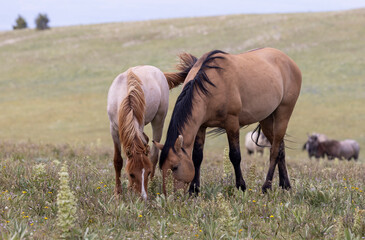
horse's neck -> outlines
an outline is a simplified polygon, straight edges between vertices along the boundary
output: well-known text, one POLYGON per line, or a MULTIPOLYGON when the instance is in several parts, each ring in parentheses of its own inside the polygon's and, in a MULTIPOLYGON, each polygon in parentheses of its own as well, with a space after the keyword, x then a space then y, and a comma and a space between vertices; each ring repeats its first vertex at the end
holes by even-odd
POLYGON ((196 112, 192 112, 191 118, 187 122, 184 127, 181 133, 183 137, 183 146, 188 153, 189 155, 192 151, 192 149, 194 145, 195 139, 196 136, 199 129, 203 123, 204 115, 205 117, 205 112, 199 111, 200 112, 194 111, 196 112))

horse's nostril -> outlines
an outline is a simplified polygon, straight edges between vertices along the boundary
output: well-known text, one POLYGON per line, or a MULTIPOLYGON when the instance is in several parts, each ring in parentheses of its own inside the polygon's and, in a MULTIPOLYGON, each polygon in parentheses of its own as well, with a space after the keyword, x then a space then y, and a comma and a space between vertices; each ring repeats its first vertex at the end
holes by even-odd
POLYGON ((173 166, 175 167, 171 167, 173 168, 170 170, 175 171, 179 168, 177 166, 173 166))

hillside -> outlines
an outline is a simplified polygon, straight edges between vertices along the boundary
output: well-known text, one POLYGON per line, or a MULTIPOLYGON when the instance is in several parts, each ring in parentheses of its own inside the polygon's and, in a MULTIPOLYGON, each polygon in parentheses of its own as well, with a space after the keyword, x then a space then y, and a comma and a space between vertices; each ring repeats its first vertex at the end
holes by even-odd
MULTIPOLYGON (((108 89, 115 76, 132 66, 148 64, 156 66, 165 71, 172 71, 179 53, 185 51, 200 57, 203 53, 217 48, 232 53, 239 53, 255 48, 270 46, 282 50, 295 60, 302 71, 303 77, 302 91, 288 129, 288 139, 295 142, 287 144, 295 150, 290 151, 289 156, 306 156, 299 149, 306 138, 306 134, 314 131, 324 133, 333 138, 339 139, 352 138, 357 140, 364 150, 365 142, 365 51, 365 8, 351 11, 320 13, 251 15, 239 15, 199 18, 177 19, 53 28, 47 31, 24 30, 0 33, 0 141, 28 141, 48 143, 93 144, 112 147, 106 110, 106 98, 108 89)), ((226 137, 221 137, 207 140, 207 149, 216 149, 220 154, 226 143, 226 137)), ((170 101, 171 111, 181 88, 172 91, 170 101)), ((242 131, 241 135, 253 128, 251 126, 242 131)), ((165 130, 169 121, 167 118, 165 130)))

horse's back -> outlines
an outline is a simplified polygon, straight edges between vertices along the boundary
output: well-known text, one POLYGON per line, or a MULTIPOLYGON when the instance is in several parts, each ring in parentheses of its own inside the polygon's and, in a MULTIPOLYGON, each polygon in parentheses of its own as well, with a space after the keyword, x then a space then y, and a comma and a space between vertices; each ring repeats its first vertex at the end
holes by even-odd
MULTIPOLYGON (((276 110, 280 104, 284 104, 293 108, 299 95, 301 86, 301 73, 294 61, 282 52, 276 49, 268 48, 263 48, 236 55, 230 54, 222 54, 223 60, 216 60, 221 62, 220 66, 223 70, 216 70, 219 79, 223 79, 214 82, 219 92, 223 84, 227 91, 221 94, 223 99, 227 100, 227 104, 228 112, 240 111, 240 124, 245 125, 250 124, 264 119, 276 110)), ((214 74, 207 72, 208 76, 214 78, 214 74)))
POLYGON ((169 87, 165 76, 161 70, 153 66, 145 65, 147 66, 139 66, 132 68, 133 72, 142 80, 142 88, 144 92, 146 104, 145 124, 151 122, 158 113, 166 115, 168 109, 169 93, 169 87))
POLYGON ((111 122, 113 121, 117 124, 117 119, 119 107, 122 101, 124 100, 128 93, 127 72, 132 71, 139 78, 142 83, 142 88, 146 104, 145 113, 145 124, 151 122, 155 116, 160 110, 165 116, 168 108, 169 87, 166 79, 162 71, 157 68, 153 66, 146 65, 144 66, 138 66, 130 68, 126 71, 118 75, 114 80, 112 84, 109 89, 108 96, 107 110, 111 122))

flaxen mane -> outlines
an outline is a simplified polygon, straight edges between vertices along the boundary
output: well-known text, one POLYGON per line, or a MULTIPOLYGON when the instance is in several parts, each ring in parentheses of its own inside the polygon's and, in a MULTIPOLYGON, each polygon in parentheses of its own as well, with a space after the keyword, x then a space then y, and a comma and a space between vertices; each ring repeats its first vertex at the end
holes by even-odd
POLYGON ((169 149, 172 148, 175 152, 174 145, 175 141, 183 128, 185 124, 190 118, 192 113, 194 92, 202 93, 204 95, 209 95, 208 89, 206 88, 206 84, 208 84, 215 87, 215 85, 211 82, 206 74, 205 70, 210 68, 217 69, 223 69, 216 65, 209 65, 213 60, 217 59, 221 59, 225 58, 222 55, 214 56, 216 54, 226 54, 225 52, 218 50, 214 50, 209 53, 203 61, 199 70, 195 76, 193 80, 189 81, 184 87, 176 102, 172 115, 168 130, 165 144, 161 152, 160 160, 159 165, 161 169, 167 156, 169 149))
POLYGON ((138 76, 132 72, 131 68, 127 74, 127 81, 128 91, 127 95, 121 103, 119 110, 119 133, 121 144, 125 153, 129 157, 136 153, 143 153, 145 147, 140 135, 138 127, 144 124, 145 102, 144 92, 141 87, 142 83, 138 76))
POLYGON ((166 78, 170 89, 174 88, 183 83, 184 82, 186 77, 191 69, 197 61, 196 57, 188 53, 183 53, 179 55, 180 61, 180 62, 176 67, 176 69, 180 72, 174 73, 164 73, 164 74, 166 78))

